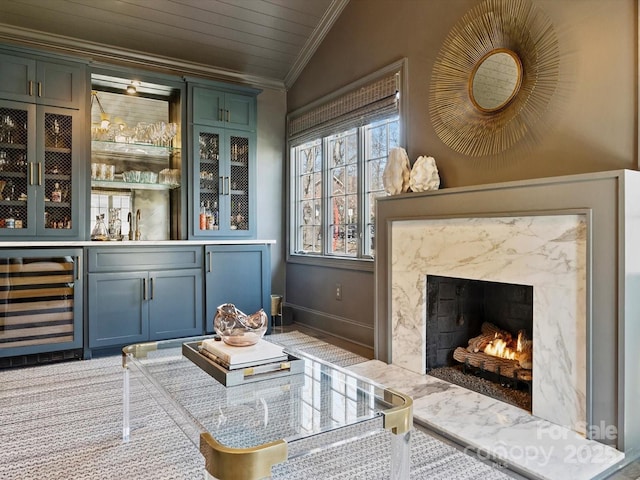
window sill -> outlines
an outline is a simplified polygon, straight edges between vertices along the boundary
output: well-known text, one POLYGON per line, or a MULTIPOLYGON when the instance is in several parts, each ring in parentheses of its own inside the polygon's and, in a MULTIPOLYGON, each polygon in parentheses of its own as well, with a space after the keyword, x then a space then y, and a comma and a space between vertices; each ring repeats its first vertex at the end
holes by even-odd
POLYGON ((293 263, 297 264, 319 266, 323 267, 350 270, 367 271, 374 272, 374 259, 333 257, 316 255, 310 255, 288 254, 287 259, 287 263, 293 263))

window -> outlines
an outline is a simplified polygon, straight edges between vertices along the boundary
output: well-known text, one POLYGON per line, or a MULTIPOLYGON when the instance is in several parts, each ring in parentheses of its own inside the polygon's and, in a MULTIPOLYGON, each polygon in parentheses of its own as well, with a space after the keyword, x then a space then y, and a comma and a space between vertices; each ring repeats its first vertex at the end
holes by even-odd
POLYGON ((103 215, 105 225, 108 229, 112 214, 119 217, 121 221, 121 235, 128 235, 129 231, 129 223, 126 221, 131 210, 131 196, 129 192, 107 191, 98 191, 94 190, 91 195, 91 214, 92 228, 94 227, 98 216, 103 215))
POLYGON ((375 198, 385 194, 382 183, 382 176, 390 149, 399 145, 399 120, 397 116, 375 122, 292 148, 291 158, 295 159, 294 176, 297 180, 295 225, 297 229, 295 240, 295 253, 302 254, 325 255, 349 257, 372 257, 374 253, 375 213, 375 198), (327 180, 325 189, 325 171, 327 180))
POLYGON ((400 130, 399 117, 390 119, 370 124, 364 128, 365 145, 364 154, 365 171, 364 210, 367 215, 365 227, 366 236, 365 241, 365 255, 373 256, 375 247, 375 198, 386 195, 383 184, 382 178, 387 162, 389 152, 392 148, 400 146, 400 130))
POLYGON ((290 252, 299 256, 353 259, 371 259, 375 252, 375 198, 385 194, 381 179, 391 148, 401 146, 401 136, 399 106, 399 69, 396 64, 394 69, 383 73, 363 86, 353 86, 333 99, 312 107, 299 114, 294 113, 289 117, 290 205, 290 252))
POLYGON ((306 252, 319 254, 322 250, 320 242, 322 238, 321 228, 322 194, 322 149, 320 141, 314 141, 294 149, 298 174, 296 175, 298 186, 296 194, 296 199, 298 214, 298 240, 299 250, 306 252))

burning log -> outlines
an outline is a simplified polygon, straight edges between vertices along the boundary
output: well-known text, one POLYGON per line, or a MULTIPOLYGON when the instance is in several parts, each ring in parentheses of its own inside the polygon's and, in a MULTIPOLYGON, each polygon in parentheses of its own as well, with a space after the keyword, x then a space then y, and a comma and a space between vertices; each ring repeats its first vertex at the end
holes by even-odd
POLYGON ((517 360, 513 360, 505 358, 498 357, 481 352, 469 352, 465 347, 457 347, 453 354, 453 358, 459 362, 494 373, 497 373, 505 377, 526 381, 532 381, 532 371, 521 367, 517 360))
POLYGON ((492 323, 484 322, 481 327, 481 334, 469 340, 467 348, 459 347, 454 351, 453 358, 459 362, 507 377, 525 381, 532 381, 532 341, 526 338, 524 331, 520 331, 516 340, 509 332, 499 328, 492 323))
POLYGON ((496 339, 502 339, 505 343, 509 344, 513 341, 511 334, 488 322, 484 322, 481 327, 481 335, 470 339, 467 349, 470 352, 483 352, 487 346, 496 339))
POLYGON ((533 344, 532 340, 526 338, 523 332, 519 334, 517 342, 517 359, 521 367, 525 369, 531 370, 533 367, 532 359, 533 353, 533 344))

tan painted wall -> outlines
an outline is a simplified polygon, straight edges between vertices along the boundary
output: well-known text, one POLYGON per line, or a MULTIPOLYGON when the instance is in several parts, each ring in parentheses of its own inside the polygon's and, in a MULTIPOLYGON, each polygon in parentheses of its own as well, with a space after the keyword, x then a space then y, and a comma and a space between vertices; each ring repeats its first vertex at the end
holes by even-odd
POLYGON ((458 154, 442 143, 432 127, 428 111, 428 95, 433 64, 447 33, 465 13, 479 2, 474 0, 351 0, 309 63, 288 93, 288 110, 292 111, 322 96, 402 57, 407 57, 409 67, 407 151, 412 162, 420 155, 432 155, 436 159, 444 187, 448 187, 624 168, 637 169, 636 16, 635 0, 533 0, 553 22, 559 42, 561 65, 562 91, 554 98, 544 123, 547 128, 534 146, 528 149, 514 148, 500 158, 473 158, 458 154))
MULTIPOLYGON (((555 98, 545 120, 546 132, 530 150, 515 148, 506 152, 503 158, 473 158, 460 155, 442 143, 432 127, 428 110, 428 97, 432 69, 437 55, 449 31, 466 12, 480 0, 351 0, 311 60, 287 94, 287 110, 291 112, 403 57, 408 59, 407 151, 412 162, 420 155, 432 155, 436 158, 444 188, 588 172, 637 167, 637 34, 636 0, 533 0, 553 21, 559 42, 563 93, 555 98)), ((286 268, 286 301, 293 309, 294 320, 365 345, 373 346, 374 278, 373 272, 345 270, 289 263, 286 268), (343 300, 336 301, 333 293, 336 282, 343 284, 343 300)))

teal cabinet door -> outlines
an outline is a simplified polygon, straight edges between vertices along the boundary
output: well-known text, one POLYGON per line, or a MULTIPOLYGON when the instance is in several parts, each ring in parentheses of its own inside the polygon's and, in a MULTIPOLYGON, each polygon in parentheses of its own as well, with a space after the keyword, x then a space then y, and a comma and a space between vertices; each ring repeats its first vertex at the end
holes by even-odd
POLYGON ((85 168, 81 164, 84 159, 82 117, 78 111, 54 107, 38 107, 36 111, 37 119, 37 127, 36 156, 33 167, 33 178, 28 178, 36 189, 36 196, 28 201, 36 203, 36 218, 37 236, 77 238, 81 235, 80 225, 81 221, 80 206, 84 202, 81 194, 80 181, 85 168))
POLYGON ((45 62, 41 61, 37 63, 36 99, 36 103, 53 106, 77 109, 81 109, 86 101, 85 82, 85 75, 86 69, 84 65, 78 65, 70 63, 56 62, 45 62))
POLYGON ((220 129, 195 125, 193 143, 197 145, 194 156, 192 176, 192 196, 190 219, 190 237, 195 238, 225 238, 254 237, 256 229, 255 206, 256 164, 256 141, 254 133, 244 131, 220 129), (211 214, 211 222, 202 220, 202 210, 206 211, 207 219, 211 214))
POLYGON ((0 98, 17 101, 28 102, 34 102, 34 82, 36 75, 36 64, 35 60, 14 55, 4 54, 0 54, 0 87, 0 98))
POLYGON ((195 124, 210 126, 255 131, 256 125, 256 95, 253 91, 247 94, 227 92, 210 88, 194 86, 191 91, 192 121, 195 124))
POLYGON ((122 345, 146 341, 149 337, 148 316, 149 303, 144 300, 148 294, 148 272, 126 272, 124 273, 101 273, 88 275, 88 328, 89 348, 97 348, 118 345, 122 345))
POLYGON ((224 126, 224 93, 219 91, 207 88, 194 87, 192 90, 192 115, 193 123, 211 126, 224 126))
POLYGON ((93 349, 121 347, 130 344, 156 340, 203 335, 203 275, 202 262, 203 246, 193 246, 131 247, 88 247, 87 252, 88 288, 88 348, 93 349))
POLYGON ((206 306, 205 329, 206 333, 213 333, 213 320, 219 305, 225 303, 232 303, 246 314, 251 314, 262 308, 270 316, 270 291, 271 287, 270 258, 269 245, 221 245, 207 246, 205 253, 205 290, 206 306))
POLYGON ((0 117, 1 125, 8 125, 12 128, 4 128, 0 125, 0 238, 11 238, 35 235, 38 222, 36 214, 36 205, 41 189, 38 185, 38 157, 36 153, 36 105, 0 100, 0 117), (6 221, 13 218, 12 222, 6 221))
POLYGON ((203 277, 201 269, 186 269, 182 270, 153 271, 149 273, 149 316, 150 340, 156 340, 201 335, 203 331, 203 322, 202 313, 203 309, 202 300, 203 277))
POLYGON ((235 94, 227 94, 225 98, 225 113, 226 127, 231 128, 255 131, 255 127, 256 119, 255 114, 256 110, 255 105, 255 96, 235 94))
POLYGON ((190 121, 190 140, 189 149, 193 157, 193 163, 189 165, 189 189, 193 194, 188 205, 188 238, 255 238, 256 230, 256 150, 257 96, 260 91, 255 89, 226 87, 218 84, 208 86, 190 84, 189 89, 188 113, 190 121))
POLYGON ((81 180, 84 170, 81 160, 83 160, 82 118, 78 111, 54 107, 36 106, 29 104, 0 100, 0 119, 7 128, 0 128, 0 238, 37 237, 79 238, 82 221, 80 211, 82 196, 81 180))
POLYGON ((86 76, 86 65, 79 63, 61 61, 45 60, 35 56, 7 53, 0 53, 0 98, 10 100, 43 105, 76 109, 81 109, 86 101, 86 76))

